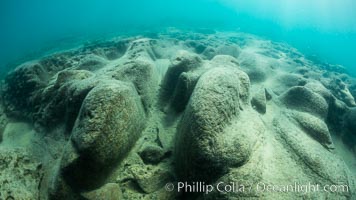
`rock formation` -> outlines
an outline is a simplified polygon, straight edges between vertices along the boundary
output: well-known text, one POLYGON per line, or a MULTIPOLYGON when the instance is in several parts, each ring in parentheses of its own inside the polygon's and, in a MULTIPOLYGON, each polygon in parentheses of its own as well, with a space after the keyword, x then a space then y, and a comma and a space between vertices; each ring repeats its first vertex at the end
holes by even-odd
POLYGON ((22 64, 8 74, 4 81, 1 94, 0 119, 0 199, 210 199, 355 199, 356 116, 353 78, 341 71, 323 67, 307 59, 296 50, 286 45, 263 40, 255 36, 239 33, 195 33, 169 30, 158 34, 156 38, 137 37, 117 38, 105 42, 92 44, 65 52, 53 54, 41 59, 22 64), (347 185, 347 190, 335 192, 281 192, 283 186, 296 184, 347 185), (177 183, 190 184, 201 182, 216 188, 209 192, 177 191, 177 183), (221 192, 216 189, 226 188, 231 183, 238 183, 240 192, 221 192), (267 184, 276 186, 279 191, 267 192, 260 187, 267 184))

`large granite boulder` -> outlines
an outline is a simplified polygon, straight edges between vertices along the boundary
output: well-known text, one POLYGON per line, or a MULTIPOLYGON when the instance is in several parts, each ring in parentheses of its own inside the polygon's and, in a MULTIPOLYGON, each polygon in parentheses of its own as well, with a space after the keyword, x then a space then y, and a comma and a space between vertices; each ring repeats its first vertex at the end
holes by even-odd
POLYGON ((303 112, 309 112, 322 119, 326 119, 328 112, 328 105, 325 99, 316 93, 305 87, 301 86, 296 86, 291 88, 283 94, 282 94, 280 98, 283 103, 290 109, 297 110, 303 112))
POLYGON ((230 124, 232 120, 238 116, 241 111, 243 104, 239 97, 241 92, 240 88, 239 73, 238 69, 228 68, 214 68, 202 75, 197 84, 180 124, 176 138, 176 152, 177 172, 184 179, 192 181, 210 181, 227 171, 229 167, 240 165, 248 159, 251 149, 248 141, 240 140, 232 140, 228 139, 229 132, 225 132, 225 128, 230 124), (230 151, 231 155, 226 153, 230 151))
POLYGON ((122 158, 138 138, 144 126, 144 122, 145 118, 142 105, 139 97, 135 89, 132 85, 123 82, 115 81, 99 84, 88 94, 83 103, 76 123, 73 129, 72 137, 72 141, 79 152, 86 154, 96 162, 104 165, 109 163, 116 159, 122 158))
POLYGON ((145 126, 145 115, 142 103, 133 85, 128 83, 117 81, 108 81, 97 86, 89 92, 82 104, 78 117, 73 129, 70 143, 68 143, 62 159, 60 172, 67 183, 78 190, 98 186, 110 171, 111 167, 128 153, 140 136, 142 131, 145 126), (97 176, 93 180, 92 174, 97 176))

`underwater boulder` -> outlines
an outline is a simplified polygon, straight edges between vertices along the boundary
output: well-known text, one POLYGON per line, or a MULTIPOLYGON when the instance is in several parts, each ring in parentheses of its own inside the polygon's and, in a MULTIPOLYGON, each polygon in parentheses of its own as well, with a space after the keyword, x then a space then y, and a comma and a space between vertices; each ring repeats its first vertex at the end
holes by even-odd
POLYGON ((71 61, 70 56, 73 56, 72 53, 61 53, 46 57, 38 61, 27 62, 19 66, 5 77, 4 98, 4 104, 7 111, 10 115, 14 112, 28 111, 31 112, 38 102, 32 102, 31 99, 32 95, 37 91, 45 87, 53 76, 60 71, 65 69, 71 66, 71 61))
POLYGON ((199 54, 203 53, 203 51, 208 47, 205 44, 199 41, 191 40, 187 40, 186 42, 185 40, 185 45, 187 45, 189 47, 194 49, 195 53, 199 54))
POLYGON ((109 60, 113 60, 121 58, 124 54, 125 54, 130 42, 130 39, 122 39, 110 43, 105 47, 103 48, 104 56, 109 60))
POLYGON ((44 58, 39 61, 40 65, 43 66, 44 69, 47 73, 48 71, 49 77, 50 77, 54 75, 58 72, 67 68, 72 67, 75 62, 77 55, 79 55, 82 53, 75 51, 68 51, 66 52, 58 53, 44 58))
POLYGON ((149 33, 154 39, 132 36, 123 36, 108 42, 97 41, 87 45, 25 64, 9 74, 4 84, 5 115, 0 114, 0 131, 6 124, 8 115, 13 123, 7 125, 4 140, 0 145, 0 199, 8 198, 8 191, 3 192, 3 187, 11 193, 9 198, 26 199, 66 199, 70 200, 91 199, 281 199, 353 199, 355 189, 350 156, 340 159, 344 154, 351 155, 355 149, 355 111, 345 103, 345 90, 342 84, 330 88, 331 78, 339 78, 353 95, 354 86, 348 75, 326 71, 321 63, 316 64, 288 46, 279 44, 246 34, 234 32, 229 33, 203 34, 170 29, 161 33, 149 33), (281 186, 297 183, 318 183, 322 185, 340 184, 349 186, 349 191, 332 193, 316 192, 266 192, 256 191, 257 182, 281 186), (239 184, 233 189, 241 189, 240 185, 245 185, 245 192, 177 192, 176 181, 192 184, 199 182, 212 185, 216 188, 229 187, 231 183, 239 184), (22 162, 22 157, 6 148, 17 148, 24 145, 30 157, 22 162), (170 192, 163 187, 168 183, 173 183, 176 188, 170 192), (35 173, 36 159, 44 162, 35 173), (39 171, 43 172, 39 182, 37 175, 39 171), (333 139, 337 149, 333 151, 333 139), (5 150, 7 155, 1 154, 5 150))
POLYGON ((196 85, 203 71, 198 71, 200 72, 184 72, 180 74, 179 79, 171 99, 170 105, 177 113, 182 112, 185 108, 196 85))
POLYGON ((76 68, 78 70, 82 70, 95 71, 100 69, 108 63, 106 59, 102 57, 96 55, 90 54, 82 59, 76 68))
POLYGON ((128 47, 133 39, 131 38, 128 38, 124 39, 114 39, 106 42, 102 41, 95 41, 87 42, 84 47, 80 52, 85 53, 85 56, 90 55, 96 56, 100 57, 99 60, 106 59, 110 61, 115 60, 120 58, 125 54, 128 47))
POLYGON ((354 97, 353 97, 348 88, 348 85, 338 78, 333 78, 324 86, 328 87, 335 97, 342 101, 347 105, 351 107, 355 107, 356 105, 354 97))
MULTIPOLYGON (((82 101, 89 90, 95 86, 97 81, 90 79, 94 74, 91 72, 84 70, 77 70, 47 71, 46 67, 36 63, 29 64, 25 64, 14 71, 7 76, 3 93, 4 95, 4 105, 5 111, 9 116, 18 117, 31 121, 36 125, 39 125, 46 128, 52 128, 66 120, 72 125, 78 112, 82 101)), ((71 129, 71 125, 69 125, 67 129, 71 129)))
POLYGON ((310 82, 305 85, 305 87, 318 94, 322 96, 328 103, 329 105, 332 102, 334 97, 333 96, 331 92, 326 88, 318 81, 313 81, 315 82, 310 82))
POLYGON ((235 140, 226 140, 224 130, 229 123, 237 116, 239 116, 241 103, 239 97, 240 88, 239 73, 237 69, 227 68, 214 68, 203 74, 199 80, 180 123, 176 137, 175 152, 175 157, 177 164, 176 168, 177 172, 184 180, 195 181, 211 181, 216 177, 226 172, 229 166, 239 165, 248 159, 250 151, 248 144, 242 144, 235 140), (231 153, 231 157, 225 153, 230 150, 240 152, 236 154, 231 153), (231 149, 230 146, 236 148, 231 149))
POLYGON ((326 88, 318 81, 313 81, 305 85, 305 87, 318 94, 323 97, 328 104, 328 115, 326 121, 328 125, 333 127, 335 129, 343 129, 344 117, 348 110, 349 109, 347 105, 342 101, 336 98, 331 92, 331 91, 326 88))
POLYGON ((256 158, 251 158, 247 163, 242 166, 238 168, 231 168, 228 173, 220 177, 212 183, 213 187, 218 189, 211 191, 213 192, 202 194, 197 200, 211 200, 222 199, 226 200, 247 199, 262 199, 262 197, 268 199, 275 199, 273 198, 266 198, 269 194, 264 194, 257 190, 256 184, 263 182, 263 170, 264 166, 262 162, 263 158, 257 155, 256 158), (223 192, 226 190, 227 192, 223 192))
POLYGON ((205 57, 203 58, 209 59, 213 58, 216 54, 216 49, 210 46, 209 46, 207 47, 206 47, 202 53, 202 55, 205 57))
POLYGON ((226 67, 238 69, 234 71, 238 74, 238 77, 240 82, 239 87, 238 85, 240 91, 239 95, 240 101, 241 99, 241 104, 248 105, 250 104, 250 79, 248 75, 245 72, 241 71, 240 65, 237 59, 231 56, 227 55, 216 55, 209 63, 210 67, 214 68, 217 67, 226 67))
POLYGON ((238 60, 239 60, 241 69, 246 73, 247 73, 252 83, 257 83, 265 81, 267 78, 268 77, 266 69, 265 69, 257 62, 258 58, 256 55, 244 52, 243 52, 239 55, 238 60))
POLYGON ((250 105, 250 80, 248 75, 242 71, 238 70, 237 71, 237 72, 240 84, 238 86, 240 91, 239 96, 241 104, 246 106, 249 105, 250 105))
POLYGON ((83 103, 75 125, 73 129, 72 137, 72 141, 79 152, 84 153, 97 163, 103 165, 105 165, 123 157, 139 137, 141 132, 144 127, 144 122, 145 118, 142 105, 139 97, 135 89, 132 85, 123 82, 115 81, 104 83, 99 85, 89 92, 83 103))
POLYGON ((289 88, 295 86, 303 86, 307 83, 307 79, 306 79, 301 76, 296 74, 282 73, 276 77, 277 80, 287 88, 289 88))
POLYGON ((155 50, 153 46, 156 42, 155 40, 147 38, 141 38, 131 42, 131 43, 127 50, 125 55, 128 59, 133 60, 137 59, 141 57, 147 58, 151 60, 155 60, 159 58, 160 57, 158 53, 155 50))
POLYGON ((57 73, 53 80, 48 84, 50 85, 54 84, 53 85, 54 88, 58 88, 71 81, 79 80, 83 80, 88 78, 94 75, 92 72, 85 70, 65 70, 57 73))
MULTIPOLYGON (((310 139, 310 129, 309 134, 304 132, 305 130, 298 125, 293 123, 285 114, 277 115, 273 120, 273 125, 274 129, 280 138, 281 139, 281 143, 289 149, 288 154, 294 157, 300 172, 299 177, 303 177, 311 182, 315 182, 321 185, 328 185, 333 184, 346 185, 350 188, 354 188, 354 184, 349 180, 352 176, 351 173, 345 163, 334 151, 330 151, 319 143, 321 142, 314 139, 310 139)), ((349 199, 352 195, 351 189, 338 193, 318 193, 318 198, 344 199, 349 199)), ((319 126, 313 128, 312 130, 326 130, 325 128, 321 128, 320 123, 319 126)), ((313 124, 305 126, 310 128, 313 124)), ((310 120, 309 118, 304 120, 310 120)), ((298 195, 297 193, 292 195, 298 195)))
POLYGON ((84 70, 65 70, 56 74, 46 87, 42 90, 36 91, 35 97, 31 100, 42 103, 37 107, 37 112, 32 115, 32 118, 35 124, 49 130, 60 124, 65 124, 67 132, 70 132, 77 116, 82 103, 88 92, 98 84, 100 80, 94 78, 94 73, 84 70))
POLYGON ((227 68, 232 68, 239 69, 234 71, 238 74, 239 82, 239 88, 240 90, 239 95, 240 99, 240 103, 244 105, 249 105, 250 103, 250 85, 251 85, 249 76, 245 73, 246 72, 241 71, 239 61, 235 58, 231 56, 227 55, 217 55, 208 63, 208 67, 206 67, 206 70, 210 68, 220 67, 227 68))
POLYGON ((142 147, 142 148, 138 153, 141 158, 145 164, 157 164, 163 159, 165 155, 165 151, 160 147, 156 145, 152 144, 147 144, 142 147))
POLYGON ((287 108, 309 113, 310 113, 321 118, 321 119, 325 119, 327 117, 328 111, 328 105, 324 98, 307 88, 303 86, 296 86, 291 88, 280 96, 280 99, 287 108))
POLYGON ((239 87, 238 85, 240 91, 239 93, 239 97, 241 101, 241 103, 245 105, 249 105, 250 101, 250 79, 248 75, 245 72, 241 71, 239 61, 235 58, 231 56, 227 55, 216 55, 211 61, 209 64, 212 67, 228 67, 237 69, 239 69, 234 71, 238 74, 238 77, 240 82, 239 87))
POLYGON ((294 111, 292 114, 293 117, 302 129, 314 139, 321 143, 325 148, 330 149, 334 149, 334 145, 333 144, 332 139, 327 126, 324 121, 323 121, 317 117, 314 116, 307 113, 294 111))
POLYGON ((264 88, 261 89, 255 93, 251 100, 251 104, 258 112, 262 114, 266 113, 266 93, 264 88))
POLYGON ((297 74, 291 74, 283 72, 275 72, 277 73, 273 76, 275 77, 267 83, 269 88, 271 88, 273 92, 279 95, 283 93, 290 88, 296 86, 303 86, 307 83, 307 79, 306 79, 301 76, 297 74))
POLYGON ((155 98, 157 94, 158 82, 158 75, 152 62, 148 60, 139 60, 134 60, 117 67, 114 72, 108 72, 113 78, 121 81, 132 82, 134 85, 138 93, 141 98, 146 112, 148 112, 151 108, 155 98))
POLYGON ((172 96, 173 95, 179 81, 180 77, 183 72, 188 72, 198 68, 202 66, 203 62, 201 58, 196 54, 191 53, 186 51, 179 51, 175 56, 172 61, 171 65, 168 69, 162 82, 161 91, 161 98, 163 102, 165 102, 169 101, 172 96))
POLYGON ((108 81, 100 84, 90 91, 84 100, 72 132, 71 142, 63 155, 61 166, 66 182, 76 189, 90 188, 94 185, 100 184, 100 177, 105 177, 113 164, 121 160, 130 150, 140 136, 142 131, 145 126, 145 115, 143 107, 139 97, 133 85, 128 83, 117 81, 108 81), (93 174, 97 176, 96 180, 91 179, 93 174))
POLYGON ((20 66, 6 76, 5 81, 4 89, 3 93, 4 107, 7 114, 13 116, 28 117, 26 113, 34 110, 34 103, 30 100, 33 94, 38 90, 46 86, 49 78, 48 74, 42 65, 36 62, 26 63, 20 66), (26 112, 20 112, 25 110, 26 112))
POLYGON ((211 61, 211 63, 219 64, 221 65, 228 66, 226 65, 233 67, 239 67, 240 65, 238 60, 234 57, 227 55, 216 55, 211 61))
POLYGON ((211 47, 206 47, 202 53, 202 54, 206 59, 210 60, 216 56, 217 55, 228 55, 233 57, 236 58, 238 57, 241 51, 240 47, 236 45, 221 45, 215 48, 211 47))

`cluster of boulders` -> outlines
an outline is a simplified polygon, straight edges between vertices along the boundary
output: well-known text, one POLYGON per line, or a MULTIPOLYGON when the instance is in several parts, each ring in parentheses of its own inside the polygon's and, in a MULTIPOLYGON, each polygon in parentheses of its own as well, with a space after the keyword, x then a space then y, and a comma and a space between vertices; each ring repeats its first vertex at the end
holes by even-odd
MULTIPOLYGON (((337 72, 329 73, 324 69, 316 67, 295 50, 280 44, 276 44, 243 34, 223 34, 212 37, 208 34, 194 33, 181 33, 178 40, 173 34, 164 33, 160 39, 138 38, 121 39, 99 44, 93 44, 73 51, 61 53, 23 64, 10 73, 5 80, 2 93, 2 105, 0 109, 0 140, 7 123, 14 121, 27 121, 43 138, 58 137, 61 145, 55 149, 60 156, 53 156, 44 164, 38 163, 41 159, 33 155, 24 155, 25 149, 15 151, 8 147, 3 150, 0 142, 0 199, 175 199, 179 198, 202 199, 230 199, 249 198, 282 199, 317 198, 353 199, 355 193, 354 178, 346 164, 336 152, 332 134, 350 140, 349 144, 356 152, 356 106, 351 87, 352 80, 337 72), (349 191, 329 194, 325 193, 262 193, 253 184, 261 182, 272 184, 291 184, 299 181, 303 183, 314 182, 326 185, 343 183, 350 187, 349 191), (167 183, 200 182, 214 185, 234 182, 253 188, 247 192, 226 192, 196 193, 169 191, 164 188, 167 183)), ((46 141, 47 147, 51 149, 51 141, 46 141)))

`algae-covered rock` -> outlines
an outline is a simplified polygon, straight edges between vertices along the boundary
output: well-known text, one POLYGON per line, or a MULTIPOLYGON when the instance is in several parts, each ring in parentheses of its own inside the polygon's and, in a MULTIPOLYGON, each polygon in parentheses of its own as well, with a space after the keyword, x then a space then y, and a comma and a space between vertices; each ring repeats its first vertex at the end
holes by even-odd
POLYGON ((330 90, 332 91, 335 96, 349 106, 354 107, 356 106, 355 100, 348 88, 348 85, 338 78, 333 78, 327 85, 330 90))
POLYGON ((125 56, 126 56, 131 60, 136 60, 142 57, 148 58, 152 60, 155 60, 160 57, 159 53, 156 51, 155 50, 154 45, 156 42, 157 41, 147 38, 142 38, 132 41, 126 52, 125 56))
POLYGON ((238 60, 233 57, 226 55, 217 55, 212 59, 210 64, 214 67, 229 67, 237 69, 239 69, 234 72, 238 74, 239 82, 240 82, 238 86, 240 91, 239 93, 239 97, 242 105, 246 106, 250 104, 250 79, 248 75, 243 71, 240 70, 239 65, 240 67, 238 60))
POLYGON ((297 86, 289 89, 288 91, 281 95, 280 99, 289 109, 293 109, 304 112, 308 112, 313 114, 323 119, 325 119, 328 113, 328 105, 324 98, 323 98, 319 95, 313 92, 309 89, 305 87, 301 86, 297 86))
POLYGON ((37 112, 33 115, 33 119, 36 124, 43 126, 47 125, 49 129, 59 124, 65 124, 67 131, 70 132, 74 124, 75 120, 77 116, 82 103, 84 99, 90 90, 96 86, 100 81, 93 78, 94 74, 91 72, 84 70, 65 70, 67 71, 62 71, 56 74, 50 82, 48 86, 42 90, 38 92, 33 100, 36 100, 37 102, 41 102, 41 105, 37 107, 37 112))
POLYGON ((110 73, 112 77, 118 80, 125 81, 133 83, 140 97, 146 111, 148 112, 151 108, 155 98, 157 91, 158 87, 158 79, 154 64, 148 60, 133 60, 135 61, 128 62, 121 66, 116 69, 114 73, 110 73))
POLYGON ((95 55, 89 55, 85 57, 80 61, 80 62, 76 68, 76 69, 81 70, 95 71, 98 70, 103 67, 107 64, 107 60, 102 57, 95 55))
POLYGON ((40 199, 40 190, 42 187, 42 180, 44 172, 42 168, 42 164, 31 159, 31 157, 22 149, 6 149, 0 148, 0 199, 34 199, 32 200, 40 199))
POLYGON ((192 96, 180 124, 176 138, 176 152, 177 172, 183 178, 187 180, 210 180, 222 173, 226 171, 229 166, 238 164, 247 159, 245 154, 241 154, 243 157, 225 155, 227 143, 235 141, 225 141, 223 130, 231 121, 235 117, 239 115, 241 103, 239 98, 240 88, 239 73, 237 69, 223 68, 214 68, 204 74, 199 80, 196 87, 193 92, 192 96))
POLYGON ((21 65, 7 75, 1 86, 0 119, 0 199, 66 199, 70 200, 95 199, 224 199, 228 200, 245 199, 354 199, 355 192, 354 165, 356 118, 354 106, 355 80, 348 75, 329 70, 331 65, 310 60, 291 47, 246 34, 234 32, 188 32, 171 28, 161 33, 142 32, 143 36, 131 37, 121 36, 105 42, 92 42, 66 52, 61 52, 21 65), (348 191, 330 192, 274 192, 260 191, 256 188, 258 183, 281 186, 294 184, 347 185, 348 191), (188 190, 178 193, 177 182, 193 185, 198 183, 211 184, 215 188, 228 189, 234 185, 233 191, 192 192, 188 190), (164 186, 171 182, 175 188, 171 191, 164 186), (1 134, 6 125, 4 139, 1 143, 1 134), (20 145, 23 150, 16 150, 20 145))
POLYGON ((320 95, 326 100, 329 105, 333 99, 332 93, 327 89, 319 82, 310 82, 305 85, 305 87, 316 93, 320 95))
POLYGON ((36 62, 24 64, 8 74, 5 80, 4 90, 3 94, 4 104, 6 110, 8 114, 19 116, 25 115, 28 113, 19 113, 19 110, 24 110, 28 112, 33 110, 33 104, 30 100, 31 96, 38 90, 44 87, 49 77, 48 73, 41 64, 36 62))
POLYGON ((186 51, 179 51, 175 56, 172 61, 172 64, 168 69, 165 75, 165 77, 163 81, 161 91, 162 89, 162 98, 167 101, 173 94, 177 86, 180 75, 184 72, 187 72, 200 67, 202 64, 202 60, 198 55, 190 53, 186 51))
POLYGON ((176 112, 180 112, 184 110, 188 102, 196 84, 198 80, 201 75, 201 72, 183 72, 179 77, 178 82, 175 88, 170 104, 175 110, 176 112))
MULTIPOLYGON (((317 182, 322 185, 335 184, 346 185, 350 188, 354 188, 354 183, 350 179, 351 175, 350 172, 343 161, 339 157, 339 156, 327 150, 314 140, 307 139, 310 137, 297 127, 292 125, 288 119, 282 115, 274 119, 273 124, 276 131, 282 138, 282 143, 290 148, 292 152, 298 159, 298 166, 300 166, 305 174, 314 175, 309 178, 314 182, 317 182), (322 159, 327 158, 329 159, 322 159)), ((352 196, 352 192, 349 189, 338 193, 331 194, 331 198, 338 198, 347 199, 352 196)), ((326 193, 321 193, 317 196, 325 198, 326 193)))
POLYGON ((72 132, 71 143, 69 143, 63 155, 61 166, 65 179, 71 186, 82 188, 90 188, 99 184, 110 171, 112 165, 123 158, 130 150, 140 136, 145 124, 145 115, 142 104, 138 95, 132 84, 116 81, 109 81, 99 85, 89 92, 84 101, 72 132), (90 174, 95 174, 96 179, 91 178, 90 174))
POLYGON ((225 66, 238 67, 240 66, 240 64, 238 60, 234 57, 227 55, 216 55, 211 61, 212 63, 225 66))
POLYGON ((7 75, 5 79, 4 90, 3 94, 4 106, 5 110, 7 114, 12 116, 26 118, 31 118, 36 111, 37 106, 40 106, 41 102, 34 99, 37 94, 45 87, 53 76, 60 71, 71 66, 72 66, 72 60, 73 54, 69 52, 56 55, 50 56, 37 61, 28 62, 21 65, 7 75))
POLYGON ((320 119, 312 115, 306 113, 300 112, 293 112, 293 117, 302 128, 307 133, 313 138, 318 141, 324 146, 328 149, 332 149, 334 148, 333 144, 327 125, 320 119))
POLYGON ((5 108, 5 112, 9 115, 15 117, 20 117, 28 120, 46 129, 51 129, 60 124, 64 124, 67 126, 67 130, 70 131, 73 125, 80 108, 82 102, 86 95, 99 81, 92 78, 94 74, 91 72, 84 70, 67 70, 56 73, 53 72, 53 76, 38 64, 29 69, 32 69, 31 73, 26 71, 25 69, 16 71, 11 74, 7 77, 8 80, 6 85, 4 102, 5 108), (32 82, 38 83, 34 85, 29 83, 20 83, 26 80, 32 82), (34 75, 34 73, 32 68, 42 69, 34 75), (18 77, 25 71, 27 77, 18 77), (18 78, 23 79, 17 83, 15 83, 18 78), (21 98, 16 96, 17 95, 21 96, 21 98))
POLYGON ((76 123, 73 129, 72 141, 79 152, 89 157, 94 161, 102 165, 106 165, 114 160, 122 158, 129 150, 138 138, 145 124, 144 122, 145 118, 142 105, 137 93, 132 85, 117 81, 113 81, 99 85, 89 92, 83 103, 76 123))

